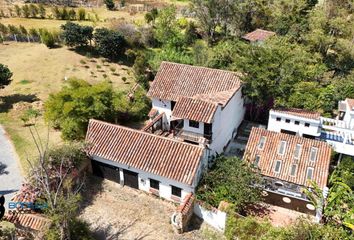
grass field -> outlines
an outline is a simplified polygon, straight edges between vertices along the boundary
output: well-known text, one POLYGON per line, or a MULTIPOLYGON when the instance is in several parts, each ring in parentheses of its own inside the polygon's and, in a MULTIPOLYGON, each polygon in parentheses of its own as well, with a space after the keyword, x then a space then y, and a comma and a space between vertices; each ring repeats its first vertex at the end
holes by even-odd
MULTIPOLYGON (((134 80, 130 72, 130 68, 126 66, 107 62, 101 58, 89 58, 72 51, 65 47, 53 49, 48 49, 44 44, 16 43, 8 43, 6 44, 0 44, 0 63, 7 65, 13 73, 13 80, 10 85, 4 89, 0 89, 0 99, 2 99, 2 104, 0 101, 0 122, 11 136, 21 160, 23 168, 27 167, 25 159, 28 157, 33 157, 36 153, 34 144, 28 128, 23 126, 23 122, 20 118, 24 111, 23 105, 27 105, 22 102, 31 102, 36 101, 43 102, 48 98, 49 94, 59 91, 65 83, 65 78, 75 77, 87 80, 91 83, 98 83, 106 78, 110 80, 115 88, 126 90, 130 89, 134 80), (127 79, 125 83, 122 79, 123 77, 127 79)), ((38 117, 37 123, 39 134, 42 139, 46 139, 48 129, 42 117, 38 117)), ((50 129, 50 143, 61 143, 60 132, 50 129)))

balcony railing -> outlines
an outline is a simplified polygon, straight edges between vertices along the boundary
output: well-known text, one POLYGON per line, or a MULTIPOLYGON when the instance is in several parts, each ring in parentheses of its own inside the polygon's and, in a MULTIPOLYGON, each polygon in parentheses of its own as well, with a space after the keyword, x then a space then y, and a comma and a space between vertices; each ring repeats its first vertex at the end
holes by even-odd
POLYGON ((202 134, 193 132, 179 128, 176 127, 175 130, 175 136, 184 140, 185 140, 197 143, 208 144, 211 142, 212 136, 213 135, 202 134))

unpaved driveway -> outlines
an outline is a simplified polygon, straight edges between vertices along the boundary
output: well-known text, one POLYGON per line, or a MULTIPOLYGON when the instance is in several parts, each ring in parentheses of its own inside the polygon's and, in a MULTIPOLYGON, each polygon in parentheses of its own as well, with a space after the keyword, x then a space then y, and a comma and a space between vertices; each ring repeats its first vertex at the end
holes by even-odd
POLYGON ((0 194, 4 195, 6 200, 5 205, 6 210, 8 205, 7 203, 16 191, 18 191, 21 186, 23 179, 20 168, 19 164, 18 157, 12 144, 10 140, 3 127, 0 124, 0 194))
POLYGON ((80 217, 90 223, 90 227, 96 234, 96 239, 108 239, 110 235, 116 234, 112 239, 136 239, 157 240, 174 239, 178 240, 187 239, 223 239, 219 234, 205 224, 197 220, 194 220, 195 224, 191 231, 180 235, 175 233, 170 223, 170 217, 176 207, 171 203, 150 195, 144 192, 126 187, 122 187, 118 184, 106 180, 102 181, 98 178, 92 176, 89 181, 90 182, 84 195, 84 199, 85 203, 81 213, 80 217))

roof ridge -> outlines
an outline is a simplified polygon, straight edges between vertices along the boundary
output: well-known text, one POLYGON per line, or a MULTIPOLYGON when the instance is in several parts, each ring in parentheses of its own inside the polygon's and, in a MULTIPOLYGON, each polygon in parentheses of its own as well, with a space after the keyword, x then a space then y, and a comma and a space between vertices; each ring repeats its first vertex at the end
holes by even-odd
MULTIPOLYGON (((213 68, 202 66, 191 65, 189 64, 179 63, 166 61, 162 61, 160 65, 160 69, 162 64, 167 64, 180 65, 196 68, 201 68, 210 70, 214 71, 218 71, 230 73, 238 75, 240 77, 243 75, 239 72, 232 71, 230 70, 219 69, 213 68)), ((239 78, 238 80, 241 82, 241 81, 239 78)))
POLYGON ((89 120, 89 124, 92 122, 96 122, 100 123, 114 127, 124 129, 129 131, 138 133, 143 134, 157 138, 158 138, 162 139, 179 143, 190 146, 195 147, 197 147, 201 149, 204 149, 204 147, 197 145, 191 144, 174 139, 161 136, 160 136, 150 133, 136 129, 131 128, 117 124, 115 124, 107 122, 101 120, 93 119, 93 118, 89 120))

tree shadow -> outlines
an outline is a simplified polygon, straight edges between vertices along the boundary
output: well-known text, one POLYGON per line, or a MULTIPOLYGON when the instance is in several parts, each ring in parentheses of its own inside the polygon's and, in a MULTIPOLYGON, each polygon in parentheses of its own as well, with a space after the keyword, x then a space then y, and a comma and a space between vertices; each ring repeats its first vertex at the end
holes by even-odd
POLYGON ((103 183, 104 179, 99 177, 97 177, 91 174, 88 174, 86 177, 85 184, 81 192, 82 192, 82 199, 83 199, 80 205, 79 212, 80 213, 82 212, 84 208, 92 204, 95 198, 98 194, 102 193, 103 189, 103 183))
POLYGON ((249 205, 245 211, 245 215, 249 215, 261 217, 261 218, 264 217, 268 216, 272 211, 267 204, 263 203, 258 203, 260 204, 254 204, 250 206, 249 205))
POLYGON ((40 100, 35 94, 26 94, 28 95, 22 94, 11 94, 13 95, 4 96, 0 96, 0 113, 3 112, 7 112, 11 109, 12 109, 14 104, 21 102, 25 102, 30 103, 40 100))
POLYGON ((6 174, 6 175, 10 173, 7 171, 6 172, 7 165, 1 162, 0 163, 0 175, 6 174))

